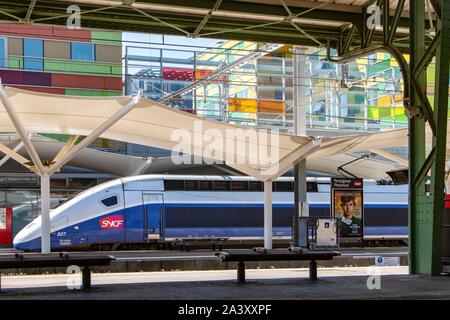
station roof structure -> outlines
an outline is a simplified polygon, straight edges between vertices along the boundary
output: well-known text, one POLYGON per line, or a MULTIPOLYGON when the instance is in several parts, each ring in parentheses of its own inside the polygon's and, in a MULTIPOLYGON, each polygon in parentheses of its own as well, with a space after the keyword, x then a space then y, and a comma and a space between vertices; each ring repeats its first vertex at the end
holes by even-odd
POLYGON ((115 116, 120 113, 134 101, 131 96, 111 97, 84 97, 57 95, 27 91, 5 86, 5 92, 11 105, 5 108, 4 99, 0 109, 0 132, 14 132, 18 130, 16 123, 12 120, 10 108, 13 107, 17 122, 21 122, 26 132, 39 133, 68 134, 74 136, 91 136, 108 121, 116 117, 114 124, 100 134, 99 137, 171 150, 176 149, 180 153, 193 155, 221 161, 232 168, 261 180, 268 180, 276 178, 290 169, 295 161, 304 157, 320 146, 320 139, 280 134, 259 129, 239 127, 221 122, 202 118, 166 106, 160 103, 144 98, 135 103, 135 107, 119 117, 115 116))
MULTIPOLYGON (((162 148, 171 150, 175 147, 181 147, 184 155, 178 159, 180 163, 195 160, 191 155, 203 156, 209 155, 208 160, 223 160, 226 165, 243 173, 262 180, 274 179, 292 168, 293 164, 303 157, 307 157, 307 169, 337 175, 341 174, 337 168, 344 165, 346 170, 361 178, 385 179, 389 171, 399 170, 408 168, 408 161, 382 150, 387 147, 406 147, 408 143, 408 130, 403 129, 377 133, 366 133, 341 137, 317 138, 286 135, 268 131, 236 126, 213 120, 203 118, 168 107, 158 102, 142 98, 135 108, 120 119, 100 136, 104 138, 162 148), (275 152, 278 156, 261 163, 257 153, 260 147, 268 148, 267 153, 275 152), (210 153, 211 141, 216 146, 223 147, 223 154, 210 153), (364 153, 378 154, 378 158, 364 157, 357 160, 364 153), (249 139, 255 133, 267 135, 253 140, 249 139), (195 145, 195 139, 204 139, 200 145, 195 145), (227 144, 234 144, 232 149, 227 148, 227 144), (244 157, 239 163, 238 156, 244 157)), ((114 97, 87 97, 67 96, 41 93, 6 87, 5 91, 12 103, 27 132, 77 135, 88 136, 107 119, 132 100, 130 96, 114 97)), ((148 172, 149 166, 156 165, 162 168, 173 164, 163 159, 152 164, 146 159, 112 154, 88 149, 83 149, 69 164, 108 172, 124 176, 148 172)), ((49 159, 61 149, 63 144, 59 142, 50 143, 36 137, 36 146, 43 159, 49 159)), ((0 132, 12 132, 16 130, 5 109, 0 108, 0 132)), ((431 144, 431 133, 428 129, 427 143, 431 144)))
MULTIPOLYGON (((343 34, 352 24, 361 31, 366 20, 366 9, 375 1, 363 0, 233 0, 201 0, 193 1, 171 0, 35 0, 23 0, 9 1, 1 0, 0 5, 0 19, 22 23, 65 25, 71 13, 67 13, 68 6, 74 4, 81 8, 81 26, 85 28, 107 29, 137 32, 181 35, 191 37, 205 37, 221 39, 231 39, 305 45, 324 46, 329 40, 333 46, 342 41, 343 34)), ((394 41, 397 47, 407 51, 409 46, 408 27, 408 0, 406 0, 394 41)), ((373 37, 373 41, 382 40, 381 30, 377 30, 373 37)), ((399 1, 393 0, 390 4, 392 16, 399 1)), ((358 46, 361 37, 356 37, 351 45, 358 46)))

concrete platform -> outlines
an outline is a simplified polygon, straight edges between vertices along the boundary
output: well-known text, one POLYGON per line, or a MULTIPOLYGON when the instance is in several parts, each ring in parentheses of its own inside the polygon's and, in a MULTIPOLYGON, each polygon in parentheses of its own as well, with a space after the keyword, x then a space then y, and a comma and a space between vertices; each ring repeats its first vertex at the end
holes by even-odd
MULTIPOLYGON (((116 256, 116 260, 107 267, 92 267, 93 272, 111 272, 115 273, 126 272, 160 271, 221 270, 231 269, 235 270, 237 264, 232 262, 226 263, 221 262, 215 254, 218 251, 206 250, 197 250, 186 252, 177 251, 151 250, 144 250, 140 251, 104 251, 100 253, 116 256)), ((317 262, 319 267, 338 267, 359 266, 363 267, 373 265, 377 256, 390 257, 399 257, 399 265, 403 266, 408 265, 407 249, 391 247, 392 248, 346 248, 341 250, 341 256, 335 257, 333 260, 317 262)), ((307 268, 309 265, 309 261, 261 261, 245 263, 248 269, 267 268, 307 268)), ((2 270, 2 274, 23 274, 66 273, 66 269, 56 268, 28 268, 30 269, 6 270, 2 270)), ((84 252, 87 254, 96 254, 99 252, 84 252)), ((0 256, 5 253, 0 252, 0 256)))
POLYGON ((450 277, 409 276, 407 267, 380 267, 376 269, 364 267, 336 268, 320 268, 318 272, 319 281, 308 280, 308 269, 256 269, 247 271, 247 284, 236 283, 236 270, 204 271, 158 272, 94 274, 92 278, 93 288, 89 291, 67 290, 68 275, 4 276, 2 285, 4 290, 0 295, 0 300, 7 299, 65 299, 69 300, 86 299, 110 300, 117 299, 165 299, 224 300, 237 299, 241 300, 252 299, 284 300, 293 299, 450 299, 450 277), (368 277, 375 272, 380 273, 380 289, 370 290, 367 286, 368 277))

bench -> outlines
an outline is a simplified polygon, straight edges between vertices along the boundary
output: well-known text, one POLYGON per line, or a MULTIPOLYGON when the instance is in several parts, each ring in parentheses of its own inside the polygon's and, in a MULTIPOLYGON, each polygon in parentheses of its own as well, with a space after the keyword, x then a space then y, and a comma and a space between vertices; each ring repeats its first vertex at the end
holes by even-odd
MULTIPOLYGON (((115 260, 115 257, 103 254, 71 253, 59 252, 61 253, 52 253, 48 254, 30 253, 0 254, 0 269, 42 268, 57 267, 64 267, 75 266, 82 267, 82 289, 91 289, 91 273, 90 266, 108 266, 111 262, 115 260)), ((1 272, 0 274, 0 292, 1 290, 1 272)))
POLYGON ((309 278, 312 280, 317 280, 317 265, 316 261, 321 260, 332 260, 335 256, 339 256, 341 254, 336 251, 316 251, 297 248, 295 250, 281 249, 272 249, 268 250, 260 248, 262 249, 242 250, 232 250, 216 253, 217 256, 224 262, 237 262, 237 280, 240 284, 245 282, 245 261, 279 261, 308 260, 310 261, 309 268, 309 278))

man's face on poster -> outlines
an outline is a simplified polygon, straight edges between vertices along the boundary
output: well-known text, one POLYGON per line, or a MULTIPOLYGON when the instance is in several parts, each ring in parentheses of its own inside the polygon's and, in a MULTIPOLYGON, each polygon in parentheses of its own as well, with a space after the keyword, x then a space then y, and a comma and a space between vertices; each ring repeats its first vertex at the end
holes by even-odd
POLYGON ((355 206, 355 203, 353 199, 352 200, 345 202, 341 202, 341 204, 340 204, 345 218, 351 219, 353 215, 353 211, 355 206))

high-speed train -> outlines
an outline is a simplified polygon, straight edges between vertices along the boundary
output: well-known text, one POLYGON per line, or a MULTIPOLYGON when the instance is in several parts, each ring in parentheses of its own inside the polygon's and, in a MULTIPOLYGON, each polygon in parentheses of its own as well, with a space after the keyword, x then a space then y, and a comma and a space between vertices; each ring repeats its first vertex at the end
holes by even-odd
MULTIPOLYGON (((71 248, 121 246, 136 244, 167 243, 189 239, 196 239, 259 240, 263 240, 263 183, 250 177, 214 176, 141 175, 117 179, 96 186, 79 194, 51 211, 51 250, 67 250, 71 248)), ((364 180, 364 239, 401 239, 407 237, 408 231, 407 203, 408 198, 407 185, 379 185, 376 181, 364 180)), ((293 178, 281 177, 273 183, 273 239, 290 239, 294 207, 293 178)), ((330 178, 307 178, 307 200, 310 206, 309 215, 316 217, 330 217, 330 178)), ((14 247, 19 250, 32 251, 41 250, 41 221, 38 217, 18 233, 14 239, 14 247)))

